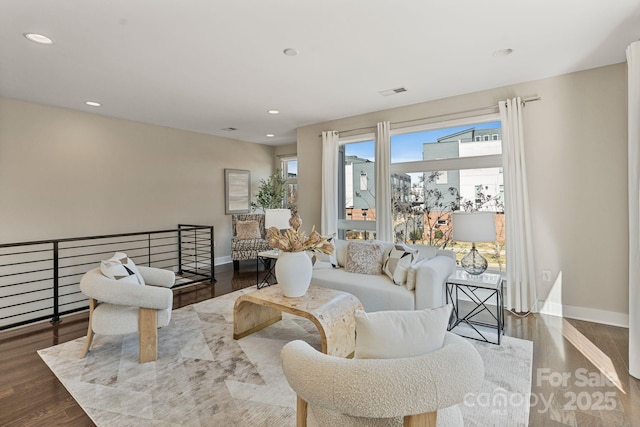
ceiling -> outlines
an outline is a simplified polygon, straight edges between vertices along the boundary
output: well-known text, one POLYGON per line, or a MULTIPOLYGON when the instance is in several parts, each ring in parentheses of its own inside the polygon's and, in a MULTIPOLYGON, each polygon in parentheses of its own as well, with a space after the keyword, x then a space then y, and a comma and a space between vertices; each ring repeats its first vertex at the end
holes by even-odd
POLYGON ((295 129, 300 126, 512 84, 625 61, 625 48, 640 37, 640 0, 401 0, 90 0, 0 0, 0 96, 275 146, 295 142, 295 129), (26 40, 24 33, 40 33, 53 39, 54 45, 42 45, 26 40), (378 92, 403 86, 408 91, 385 97, 378 92), (495 56, 495 50, 514 49, 511 55, 495 56), (297 48, 298 56, 286 56, 283 49, 297 48), (102 107, 88 107, 84 101, 99 101, 102 107), (266 112, 272 108, 281 111, 275 116, 266 112))

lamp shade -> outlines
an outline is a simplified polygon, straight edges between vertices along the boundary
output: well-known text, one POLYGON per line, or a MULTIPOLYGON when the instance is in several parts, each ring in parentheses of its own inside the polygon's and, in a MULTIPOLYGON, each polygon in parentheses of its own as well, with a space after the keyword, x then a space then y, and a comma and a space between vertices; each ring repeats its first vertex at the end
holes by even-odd
POLYGON ((452 215, 452 227, 453 239, 457 241, 470 242, 494 242, 496 238, 495 221, 494 212, 454 212, 452 215))
POLYGON ((279 230, 286 229, 290 229, 289 220, 291 217, 291 213, 290 209, 265 209, 265 226, 267 229, 273 227, 277 228, 279 230))

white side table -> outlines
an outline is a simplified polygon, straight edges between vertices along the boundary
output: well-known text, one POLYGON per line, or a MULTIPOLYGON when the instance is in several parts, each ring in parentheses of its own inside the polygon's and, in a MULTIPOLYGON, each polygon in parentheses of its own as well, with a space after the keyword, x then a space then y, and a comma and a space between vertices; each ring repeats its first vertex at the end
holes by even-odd
POLYGON ((446 284, 446 300, 453 305, 452 316, 447 330, 451 331, 461 323, 466 324, 476 332, 479 338, 472 337, 465 335, 469 338, 500 345, 501 337, 504 326, 504 308, 502 286, 503 279, 500 274, 486 273, 479 275, 472 275, 458 268, 455 273, 448 277, 446 284), (495 328, 497 335, 497 342, 491 341, 485 336, 486 332, 478 330, 475 326, 495 328), (460 309, 461 299, 472 302, 473 308, 465 315, 460 309), (487 311, 496 322, 488 322, 475 319, 479 314, 487 311), (495 311, 486 305, 492 304, 495 300, 495 311))
POLYGON ((277 280, 275 274, 275 265, 280 251, 272 250, 266 251, 258 252, 256 259, 256 284, 258 289, 277 283, 277 280), (260 264, 262 264, 265 270, 265 274, 261 281, 260 278, 260 264))

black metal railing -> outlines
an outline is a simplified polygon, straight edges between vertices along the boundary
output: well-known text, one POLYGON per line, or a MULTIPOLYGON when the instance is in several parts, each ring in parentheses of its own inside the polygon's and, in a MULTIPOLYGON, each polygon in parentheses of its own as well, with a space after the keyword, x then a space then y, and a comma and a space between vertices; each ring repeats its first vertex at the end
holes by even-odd
POLYGON ((85 272, 100 265, 100 261, 111 257, 114 252, 124 252, 137 264, 176 271, 176 283, 173 288, 208 281, 213 285, 215 281, 214 262, 214 228, 210 226, 186 225, 180 224, 177 229, 27 242, 0 244, 0 330, 49 319, 53 322, 60 322, 60 316, 88 309, 87 297, 79 291, 79 280, 85 272))

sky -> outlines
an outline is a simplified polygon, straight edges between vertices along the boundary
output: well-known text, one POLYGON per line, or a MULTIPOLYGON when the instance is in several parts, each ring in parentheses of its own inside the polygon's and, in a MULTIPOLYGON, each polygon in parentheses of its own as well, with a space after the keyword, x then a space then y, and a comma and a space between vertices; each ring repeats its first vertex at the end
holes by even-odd
MULTIPOLYGON (((434 130, 394 135, 391 138, 391 163, 398 163, 410 161, 422 160, 423 146, 424 143, 435 143, 439 138, 472 128, 481 129, 499 128, 502 124, 498 121, 485 123, 453 127, 434 130)), ((353 155, 374 161, 374 142, 372 140, 359 143, 348 144, 345 148, 345 155, 353 155)))

